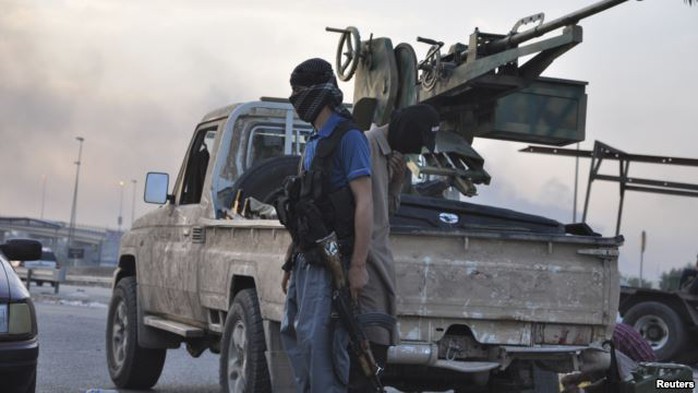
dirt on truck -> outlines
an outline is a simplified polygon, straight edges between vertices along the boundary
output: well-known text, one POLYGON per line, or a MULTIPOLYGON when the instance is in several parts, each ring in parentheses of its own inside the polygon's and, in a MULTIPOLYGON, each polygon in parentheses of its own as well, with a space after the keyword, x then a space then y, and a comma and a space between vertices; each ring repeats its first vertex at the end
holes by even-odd
MULTIPOLYGON (((623 1, 605 1, 545 24, 541 17, 524 19, 538 26, 516 33, 523 20, 507 36, 474 31, 466 45, 458 43, 442 55, 439 41, 420 39, 432 45, 426 59, 418 63, 410 44, 393 45, 387 37, 361 41, 357 28, 329 29, 341 33, 336 68, 341 80, 355 79, 353 115, 362 128, 386 123, 392 111, 421 101, 436 107, 442 118, 436 152, 409 157, 412 180, 391 223, 391 240, 396 266, 399 345, 390 348, 384 384, 406 391, 453 389, 457 392, 558 392, 557 374, 591 366, 588 360, 612 334, 619 300, 618 250, 623 237, 600 237, 584 224, 566 225, 543 217, 463 201, 491 180, 481 156, 470 146, 474 137, 533 142, 557 146, 583 140, 586 110, 585 82, 540 77, 540 73, 558 56, 582 41, 579 20, 623 1), (562 27, 559 35, 531 43, 526 41, 562 27), (529 62, 519 65, 519 57, 533 55, 529 62)), ((299 120, 287 100, 263 99, 213 110, 197 124, 180 170, 171 187, 169 174, 152 172, 147 175, 145 200, 163 205, 139 218, 123 237, 108 316, 106 349, 110 376, 118 388, 147 388, 157 384, 168 350, 184 345, 195 358, 207 349, 220 355, 220 383, 224 392, 294 392, 289 361, 280 344, 279 331, 285 297, 281 289, 282 267, 291 238, 269 206, 284 178, 297 172, 299 156, 313 127, 299 120)))

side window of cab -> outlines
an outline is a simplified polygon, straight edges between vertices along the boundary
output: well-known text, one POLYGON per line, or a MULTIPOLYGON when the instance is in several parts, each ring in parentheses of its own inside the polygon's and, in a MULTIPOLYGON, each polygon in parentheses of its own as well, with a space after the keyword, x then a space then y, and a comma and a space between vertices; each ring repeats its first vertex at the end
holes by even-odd
POLYGON ((210 159, 209 148, 213 146, 213 142, 216 134, 216 128, 201 129, 197 134, 191 148, 183 181, 183 185, 180 198, 180 204, 195 204, 200 202, 203 190, 205 178, 210 159))

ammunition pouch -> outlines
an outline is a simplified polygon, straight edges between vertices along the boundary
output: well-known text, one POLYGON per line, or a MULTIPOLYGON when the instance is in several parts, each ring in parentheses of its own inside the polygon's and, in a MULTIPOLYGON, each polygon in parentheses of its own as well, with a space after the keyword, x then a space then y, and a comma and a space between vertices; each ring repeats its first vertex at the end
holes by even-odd
POLYGON ((322 255, 318 253, 318 241, 325 238, 333 232, 336 233, 339 249, 344 257, 350 256, 353 250, 354 218, 355 205, 352 191, 348 185, 331 191, 330 176, 332 172, 333 154, 345 133, 354 127, 349 121, 338 126, 330 137, 319 140, 315 155, 309 169, 298 176, 288 176, 283 183, 283 194, 274 201, 278 219, 288 230, 298 251, 304 253, 309 263, 321 262, 322 255))
POLYGON ((316 241, 325 237, 332 231, 336 233, 341 245, 353 240, 354 226, 354 204, 353 195, 349 187, 343 187, 323 197, 322 193, 317 191, 319 184, 313 181, 316 177, 313 172, 308 172, 309 176, 298 177, 294 176, 287 178, 284 184, 284 194, 274 202, 279 220, 289 231, 293 240, 304 253, 314 246, 316 241), (320 194, 320 199, 313 198, 316 194, 320 194))
POLYGON ((329 206, 327 210, 328 219, 332 221, 331 226, 337 234, 340 244, 348 240, 353 240, 354 230, 354 218, 355 206, 353 194, 350 188, 347 186, 333 192, 328 195, 329 206))

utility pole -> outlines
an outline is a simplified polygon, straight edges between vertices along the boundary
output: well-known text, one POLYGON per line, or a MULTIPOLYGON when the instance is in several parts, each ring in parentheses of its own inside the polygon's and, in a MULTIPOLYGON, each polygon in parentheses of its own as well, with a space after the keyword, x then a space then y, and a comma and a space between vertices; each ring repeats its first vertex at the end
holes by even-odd
POLYGON ((133 223, 135 219, 135 212, 136 194, 136 190, 137 180, 133 179, 131 181, 133 185, 132 203, 131 220, 131 228, 133 225, 133 223))
MULTIPOLYGON (((572 222, 576 224, 576 216, 577 200, 578 188, 579 166, 579 155, 577 155, 575 161, 575 176, 574 185, 573 208, 573 213, 572 222)), ((580 145, 579 141, 576 145, 577 154, 578 153, 580 149, 580 145)))
POLYGON ((76 167, 76 173, 74 189, 71 212, 69 229, 68 242, 68 247, 69 253, 72 246, 73 248, 76 219, 77 198, 78 192, 79 177, 81 161, 82 145, 83 147, 84 138, 78 135, 75 139, 79 142, 79 149, 77 161, 75 161, 76 167))
POLYGON ((641 250, 640 271, 640 277, 639 275, 640 280, 639 287, 642 288, 643 286, 643 266, 644 254, 646 246, 646 232, 643 230, 641 234, 641 250))

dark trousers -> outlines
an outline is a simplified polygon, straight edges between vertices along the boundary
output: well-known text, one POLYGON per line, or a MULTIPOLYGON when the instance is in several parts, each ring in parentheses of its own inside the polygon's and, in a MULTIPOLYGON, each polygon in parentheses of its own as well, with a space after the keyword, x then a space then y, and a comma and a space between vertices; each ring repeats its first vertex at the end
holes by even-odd
MULTIPOLYGON (((357 359, 352 352, 350 354, 350 367, 348 393, 375 393, 376 389, 372 384, 371 380, 365 376, 357 359)), ((382 368, 386 368, 388 351, 389 346, 378 344, 371 342, 370 345, 376 363, 382 368)))

